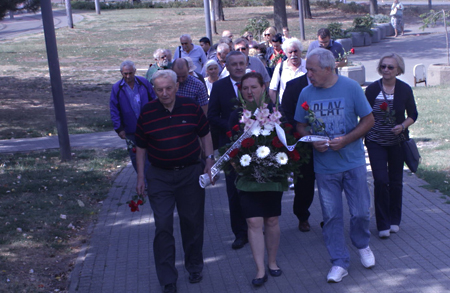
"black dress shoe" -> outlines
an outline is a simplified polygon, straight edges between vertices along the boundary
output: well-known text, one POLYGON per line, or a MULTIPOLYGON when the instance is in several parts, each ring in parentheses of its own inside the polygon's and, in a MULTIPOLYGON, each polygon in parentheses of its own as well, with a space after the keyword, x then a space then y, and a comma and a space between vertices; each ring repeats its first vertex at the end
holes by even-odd
POLYGON ((272 270, 268 265, 268 270, 270 275, 274 277, 276 277, 281 276, 282 272, 282 271, 279 267, 279 269, 272 270))
POLYGON ((298 227, 301 232, 306 232, 310 231, 310 225, 308 221, 300 221, 298 227))
POLYGON ((247 242, 248 244, 248 238, 244 237, 239 237, 241 238, 236 238, 236 239, 232 244, 232 249, 237 250, 235 249, 240 249, 244 247, 247 242))
POLYGON ((266 274, 265 273, 264 277, 260 278, 256 278, 252 280, 252 285, 256 287, 258 287, 262 285, 266 282, 267 282, 268 278, 268 275, 266 274))
POLYGON ((195 273, 190 273, 189 278, 189 282, 192 283, 199 283, 202 279, 203 277, 201 272, 197 272, 195 273))
POLYGON ((167 293, 175 293, 177 292, 177 288, 176 283, 172 283, 168 284, 164 286, 164 291, 162 292, 167 293))

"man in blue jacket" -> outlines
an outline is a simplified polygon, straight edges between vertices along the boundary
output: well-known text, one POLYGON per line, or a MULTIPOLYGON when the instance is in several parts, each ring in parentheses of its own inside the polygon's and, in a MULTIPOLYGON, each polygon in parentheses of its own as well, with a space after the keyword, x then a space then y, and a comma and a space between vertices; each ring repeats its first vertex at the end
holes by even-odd
POLYGON ((110 114, 114 129, 121 139, 127 139, 127 145, 133 166, 136 170, 136 163, 135 134, 138 117, 139 117, 141 110, 146 103, 156 98, 156 96, 151 85, 148 80, 143 77, 135 76, 136 70, 135 64, 131 61, 127 60, 121 63, 120 70, 123 78, 113 85, 110 98, 110 114))

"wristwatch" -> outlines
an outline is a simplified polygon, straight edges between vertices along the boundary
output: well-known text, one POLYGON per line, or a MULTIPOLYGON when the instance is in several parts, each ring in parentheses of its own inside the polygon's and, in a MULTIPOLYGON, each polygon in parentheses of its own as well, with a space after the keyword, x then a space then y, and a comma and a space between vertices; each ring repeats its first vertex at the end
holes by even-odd
POLYGON ((208 156, 207 155, 206 159, 210 159, 215 160, 214 155, 212 154, 208 156))

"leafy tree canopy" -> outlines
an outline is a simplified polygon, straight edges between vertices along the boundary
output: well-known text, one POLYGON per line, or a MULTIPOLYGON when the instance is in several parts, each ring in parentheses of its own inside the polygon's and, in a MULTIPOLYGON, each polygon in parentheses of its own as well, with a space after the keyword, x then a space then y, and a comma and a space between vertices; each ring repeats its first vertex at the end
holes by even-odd
POLYGON ((0 20, 2 20, 8 13, 8 11, 15 11, 26 10, 30 11, 35 12, 39 9, 40 5, 40 1, 38 0, 1 0, 0 3, 0 20))

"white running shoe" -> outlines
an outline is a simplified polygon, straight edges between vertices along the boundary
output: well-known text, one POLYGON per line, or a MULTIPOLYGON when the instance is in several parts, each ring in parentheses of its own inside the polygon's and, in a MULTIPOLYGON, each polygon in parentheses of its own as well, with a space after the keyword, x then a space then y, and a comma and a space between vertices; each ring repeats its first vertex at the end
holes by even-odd
POLYGON ((363 249, 359 249, 359 251, 361 258, 361 262, 365 268, 371 268, 375 266, 375 258, 373 253, 369 246, 368 247, 363 249))
POLYGON ((391 225, 390 228, 390 232, 395 233, 397 233, 399 230, 399 226, 397 225, 391 225))
POLYGON ((336 283, 341 281, 342 279, 343 278, 348 275, 348 271, 343 268, 339 266, 333 266, 330 270, 327 276, 327 282, 331 282, 336 283))
POLYGON ((383 231, 379 231, 379 237, 382 238, 388 238, 390 235, 390 230, 381 230, 383 231))

